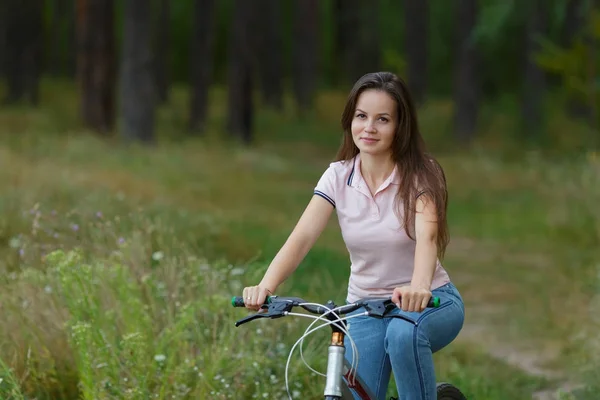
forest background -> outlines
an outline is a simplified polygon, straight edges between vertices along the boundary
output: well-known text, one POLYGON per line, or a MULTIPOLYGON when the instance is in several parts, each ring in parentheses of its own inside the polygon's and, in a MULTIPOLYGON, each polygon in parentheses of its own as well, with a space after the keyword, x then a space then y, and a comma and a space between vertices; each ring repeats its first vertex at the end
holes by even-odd
MULTIPOLYGON (((286 398, 284 369, 289 349, 301 335, 305 323, 291 318, 233 327, 246 312, 230 308, 229 300, 245 286, 256 283, 290 232, 341 141, 340 116, 349 89, 363 73, 386 70, 405 78, 417 103, 421 129, 429 148, 445 169, 450 193, 449 215, 451 242, 444 264, 466 300, 466 325, 454 344, 435 355, 438 380, 456 383, 470 399, 592 398, 598 387, 600 263, 599 55, 600 7, 597 0, 180 0, 76 0, 4 0, 0 10, 0 196, 0 399, 142 398, 286 398)), ((280 289, 280 293, 320 301, 343 301, 350 263, 334 219, 296 272, 280 289)), ((292 398, 313 398, 322 394, 321 378, 305 367, 295 352, 289 371, 292 398)), ((303 354, 313 367, 323 372, 326 335, 319 331, 306 342, 303 354)))

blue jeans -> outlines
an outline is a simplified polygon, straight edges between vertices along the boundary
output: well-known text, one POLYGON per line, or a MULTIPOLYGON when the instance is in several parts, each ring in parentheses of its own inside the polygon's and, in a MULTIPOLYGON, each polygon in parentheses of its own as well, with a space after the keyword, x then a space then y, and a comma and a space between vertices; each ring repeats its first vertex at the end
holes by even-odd
MULTIPOLYGON (((398 318, 387 318, 379 319, 366 316, 356 317, 348 320, 349 332, 356 344, 359 352, 357 372, 378 400, 384 400, 392 371, 398 390, 398 395, 401 400, 436 400, 436 380, 432 355, 455 339, 463 326, 464 318, 464 306, 462 298, 457 289, 451 282, 432 291, 433 295, 440 297, 441 305, 437 308, 427 308, 422 313, 414 312, 404 312, 398 308, 392 313, 407 316, 413 322, 408 322, 398 318)), ((345 337, 346 359, 352 362, 352 351, 349 339, 345 337)), ((364 309, 358 309, 351 314, 364 313, 364 309)), ((360 399, 354 392, 355 399, 360 399)))

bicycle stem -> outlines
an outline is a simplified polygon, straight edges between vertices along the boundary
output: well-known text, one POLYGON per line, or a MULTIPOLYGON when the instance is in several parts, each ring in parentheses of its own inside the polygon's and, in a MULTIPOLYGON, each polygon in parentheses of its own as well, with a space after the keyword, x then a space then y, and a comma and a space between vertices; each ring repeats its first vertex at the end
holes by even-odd
POLYGON ((350 388, 355 389, 358 395, 362 399, 375 399, 374 396, 359 376, 356 376, 351 367, 348 360, 345 359, 345 347, 344 345, 345 333, 339 330, 338 326, 332 325, 333 330, 331 342, 328 351, 328 360, 326 378, 326 384, 324 394, 326 400, 336 400, 348 398, 352 394, 347 390, 350 388), (343 376, 347 381, 346 386, 343 386, 343 376), (344 396, 344 389, 346 389, 346 393, 344 396))
POLYGON ((326 382, 324 394, 326 400, 333 399, 341 399, 342 393, 342 380, 345 352, 344 339, 345 335, 337 327, 332 326, 333 330, 331 343, 328 349, 328 359, 326 377, 326 382))

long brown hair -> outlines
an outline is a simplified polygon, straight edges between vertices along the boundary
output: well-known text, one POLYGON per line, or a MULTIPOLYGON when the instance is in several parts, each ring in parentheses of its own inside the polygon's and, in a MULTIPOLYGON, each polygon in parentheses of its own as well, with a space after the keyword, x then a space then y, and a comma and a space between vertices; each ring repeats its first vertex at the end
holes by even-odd
POLYGON ((445 176, 442 167, 426 150, 426 146, 419 130, 415 107, 405 82, 394 74, 389 72, 378 72, 364 75, 357 81, 349 94, 341 119, 341 123, 344 134, 342 143, 336 156, 336 161, 350 160, 358 154, 359 150, 352 139, 351 126, 354 116, 358 99, 362 92, 369 89, 379 90, 388 94, 396 101, 397 107, 398 126, 392 144, 392 157, 400 177, 400 184, 395 199, 395 208, 398 217, 403 216, 401 221, 406 233, 411 239, 415 240, 414 230, 417 198, 422 195, 425 201, 433 201, 437 212, 437 222, 438 228, 436 241, 437 245, 438 259, 443 258, 449 239, 447 220, 447 210, 448 196, 445 176))

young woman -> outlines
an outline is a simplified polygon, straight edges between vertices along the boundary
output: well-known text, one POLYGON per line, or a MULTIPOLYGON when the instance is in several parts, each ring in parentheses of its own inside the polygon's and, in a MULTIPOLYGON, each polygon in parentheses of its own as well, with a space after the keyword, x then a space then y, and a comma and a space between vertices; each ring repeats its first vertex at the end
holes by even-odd
MULTIPOLYGON (((312 198, 289 238, 273 260, 258 286, 244 287, 243 294, 247 308, 256 310, 297 267, 320 235, 335 208, 342 234, 349 253, 351 266, 347 297, 348 303, 369 296, 391 296, 398 307, 394 312, 401 313, 415 323, 396 318, 378 319, 360 316, 349 321, 349 331, 358 346, 359 355, 358 372, 379 399, 384 399, 392 371, 396 382, 400 398, 404 400, 436 400, 436 381, 432 354, 446 346, 457 336, 463 325, 464 309, 462 298, 441 263, 448 241, 446 180, 441 166, 427 153, 418 126, 415 109, 405 83, 391 72, 369 73, 359 79, 351 91, 341 119, 344 136, 336 161, 329 166, 317 184, 312 198), (425 308, 432 295, 440 297, 443 308, 425 308)), ((348 345, 347 357, 351 360, 352 354, 348 345)))

